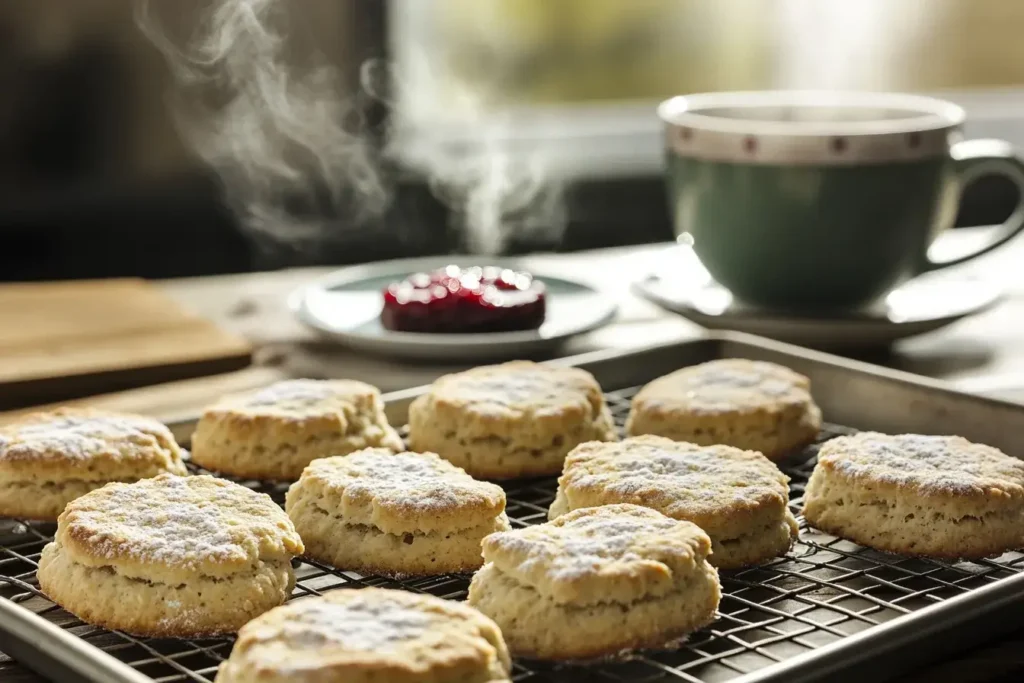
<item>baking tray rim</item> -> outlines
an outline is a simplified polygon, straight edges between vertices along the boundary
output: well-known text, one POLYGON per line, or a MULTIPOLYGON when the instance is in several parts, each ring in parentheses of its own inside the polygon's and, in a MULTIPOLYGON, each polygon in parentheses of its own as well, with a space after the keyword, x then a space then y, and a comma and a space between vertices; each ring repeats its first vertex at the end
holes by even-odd
MULTIPOLYGON (((542 364, 560 367, 589 367, 608 363, 656 350, 726 343, 744 345, 798 358, 804 361, 834 367, 875 378, 912 386, 928 391, 957 396, 979 404, 1019 411, 1024 418, 1024 404, 965 391, 951 381, 933 378, 853 359, 741 332, 708 330, 700 334, 676 340, 622 349, 598 350, 542 361, 542 364)), ((190 433, 201 415, 196 412, 191 411, 167 416, 162 421, 177 435, 190 433)), ((382 398, 385 405, 406 404, 429 390, 430 383, 384 393, 382 398)), ((614 391, 618 388, 601 388, 607 391, 614 391)))

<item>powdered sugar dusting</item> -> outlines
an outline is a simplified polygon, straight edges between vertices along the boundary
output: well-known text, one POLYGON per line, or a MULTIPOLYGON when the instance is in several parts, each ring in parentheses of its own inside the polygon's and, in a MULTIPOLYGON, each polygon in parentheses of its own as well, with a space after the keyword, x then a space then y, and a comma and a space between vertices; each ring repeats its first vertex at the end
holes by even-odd
MULTIPOLYGON (((652 559, 659 561, 671 556, 692 556, 698 529, 686 523, 668 518, 652 510, 630 505, 617 505, 576 511, 545 524, 509 532, 494 534, 485 540, 484 548, 487 559, 493 559, 493 549, 498 548, 518 558, 517 575, 542 573, 555 582, 573 582, 583 577, 602 575, 615 565, 621 566, 652 559)), ((510 570, 502 561, 498 565, 510 570)))
POLYGON ((50 414, 38 414, 6 426, 0 432, 0 459, 8 460, 31 459, 61 459, 84 460, 101 453, 118 453, 122 459, 148 458, 149 451, 163 442, 169 445, 174 441, 166 427, 152 419, 139 416, 92 412, 58 411, 50 414))
POLYGON ((810 401, 807 380, 787 368, 766 362, 729 359, 722 359, 683 369, 654 381, 642 390, 637 398, 647 402, 684 402, 691 411, 717 412, 747 408, 779 402, 810 401))
POLYGON ((560 388, 549 373, 541 373, 534 370, 523 370, 515 374, 493 375, 468 377, 458 383, 459 395, 470 400, 488 400, 502 405, 521 404, 545 398, 555 390, 560 388))
MULTIPOLYGON (((473 411, 482 414, 494 413, 523 412, 538 414, 561 409, 567 404, 587 404, 591 400, 579 370, 556 368, 525 362, 515 362, 502 365, 478 368, 444 378, 435 385, 433 391, 472 405, 473 411)), ((599 393, 595 386, 592 390, 596 397, 599 393)))
MULTIPOLYGON (((784 477, 771 462, 759 455, 721 446, 701 447, 654 437, 644 436, 627 439, 617 444, 603 444, 591 451, 571 455, 566 464, 562 480, 564 488, 603 492, 609 502, 654 503, 645 497, 652 491, 658 491, 662 499, 675 503, 696 502, 707 505, 727 505, 741 500, 753 504, 767 496, 787 494, 784 477)), ((659 511, 669 514, 668 508, 659 511)))
POLYGON ((866 432, 855 435, 833 439, 822 447, 819 460, 846 476, 882 481, 900 486, 910 486, 942 493, 961 493, 1008 484, 1017 487, 1024 486, 1024 462, 1006 455, 992 447, 972 443, 961 437, 906 434, 892 436, 876 433, 866 432))
POLYGON ((240 631, 226 668, 234 667, 237 680, 249 680, 269 676, 275 680, 308 680, 304 673, 318 680, 461 680, 481 680, 476 666, 486 666, 488 652, 495 652, 490 642, 497 634, 494 625, 467 605, 436 597, 397 590, 369 587, 361 589, 336 589, 317 597, 299 599, 272 610, 246 624, 240 631))
POLYGON ((392 650, 423 636, 429 629, 433 620, 430 615, 389 597, 384 597, 378 592, 370 596, 360 596, 357 591, 351 591, 356 594, 346 601, 334 601, 322 598, 305 600, 289 607, 290 613, 287 619, 275 624, 261 625, 251 634, 258 641, 276 640, 292 650, 316 650, 333 646, 347 651, 371 653, 392 650))
POLYGON ((387 500, 406 508, 427 510, 458 507, 483 499, 505 498, 500 488, 492 484, 477 481, 460 469, 434 454, 404 453, 394 454, 382 449, 368 449, 339 459, 314 461, 311 474, 322 476, 331 484, 344 486, 347 495, 387 500))
POLYGON ((91 556, 113 560, 128 558, 178 569, 195 569, 210 563, 250 564, 259 558, 264 540, 269 546, 292 528, 283 513, 270 499, 238 485, 215 480, 210 477, 180 477, 162 475, 156 478, 131 484, 112 484, 86 495, 70 504, 66 514, 65 532, 85 547, 91 556))
POLYGON ((252 393, 235 397, 232 402, 237 405, 249 408, 274 408, 282 410, 293 409, 308 409, 335 398, 373 391, 370 387, 361 383, 329 380, 297 379, 279 382, 252 393))

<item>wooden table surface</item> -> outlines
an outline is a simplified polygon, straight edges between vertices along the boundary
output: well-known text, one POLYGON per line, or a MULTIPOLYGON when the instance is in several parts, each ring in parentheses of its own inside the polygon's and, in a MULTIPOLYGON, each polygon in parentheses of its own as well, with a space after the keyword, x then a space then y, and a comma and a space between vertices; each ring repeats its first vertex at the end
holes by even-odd
MULTIPOLYGON (((253 367, 229 374, 144 388, 86 399, 90 404, 171 419, 196 414, 203 406, 226 392, 258 387, 286 377, 346 377, 370 381, 386 392, 426 383, 459 367, 403 363, 356 355, 320 339, 293 319, 284 302, 290 291, 322 273, 326 269, 297 269, 277 272, 183 279, 163 282, 165 290, 188 307, 251 339, 257 351, 253 367)), ((995 308, 944 330, 900 343, 891 351, 866 354, 862 358, 901 369, 976 386, 1001 384, 1024 386, 1024 276, 1015 265, 1024 262, 1024 242, 1017 242, 1007 249, 966 268, 1000 281, 1007 289, 1007 299, 995 308)), ((590 282, 620 303, 620 311, 612 325, 570 343, 561 353, 570 354, 599 349, 636 347, 700 336, 701 328, 630 295, 629 284, 667 257, 665 245, 562 255, 538 255, 526 258, 527 266, 590 282)), ((1024 637, 1023 633, 912 676, 900 679, 902 683, 1008 681, 1024 680, 1024 637)), ((12 662, 0 663, 0 683, 33 683, 43 680, 12 662)), ((954 246, 978 238, 970 231, 957 233, 954 246)))

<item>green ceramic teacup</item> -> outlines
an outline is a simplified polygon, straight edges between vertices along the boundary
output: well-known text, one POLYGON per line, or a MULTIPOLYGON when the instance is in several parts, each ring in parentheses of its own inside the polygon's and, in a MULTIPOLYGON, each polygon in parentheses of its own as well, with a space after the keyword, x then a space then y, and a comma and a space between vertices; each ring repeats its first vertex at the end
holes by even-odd
POLYGON ((773 91, 700 94, 669 99, 658 107, 666 132, 668 182, 676 233, 691 244, 711 275, 745 303, 780 309, 852 309, 869 305, 912 276, 972 259, 1005 243, 1024 228, 1024 203, 978 250, 941 263, 928 258, 929 248, 939 233, 953 225, 962 186, 983 174, 1008 175, 1024 192, 1024 165, 1007 142, 995 140, 962 141, 963 109, 952 103, 922 96, 874 93, 834 93, 773 91))

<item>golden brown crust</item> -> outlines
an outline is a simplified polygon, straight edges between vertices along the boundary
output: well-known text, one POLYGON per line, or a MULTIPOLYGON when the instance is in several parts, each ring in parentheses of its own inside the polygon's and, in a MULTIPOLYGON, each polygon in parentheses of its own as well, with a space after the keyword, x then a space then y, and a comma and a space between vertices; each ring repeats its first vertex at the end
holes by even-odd
POLYGON ((483 367, 442 377, 435 382, 427 393, 414 400, 409 411, 409 444, 414 450, 436 452, 476 477, 505 478, 557 473, 566 454, 577 444, 585 441, 617 439, 613 422, 599 386, 590 374, 577 368, 562 368, 523 361, 517 361, 499 365, 483 367))
POLYGON ((379 390, 365 383, 349 380, 317 380, 301 379, 280 382, 258 391, 226 397, 204 411, 192 439, 192 460, 206 469, 239 477, 269 480, 295 480, 310 462, 318 458, 345 454, 368 447, 378 447, 399 451, 404 446, 396 431, 388 424, 379 390))
POLYGON ((229 658, 217 675, 217 683, 249 683, 257 679, 263 683, 308 683, 338 680, 354 683, 374 681, 393 683, 445 683, 452 680, 473 683, 508 681, 511 663, 499 630, 491 620, 465 604, 408 592, 374 588, 335 590, 320 597, 297 600, 260 616, 242 629, 229 658))

